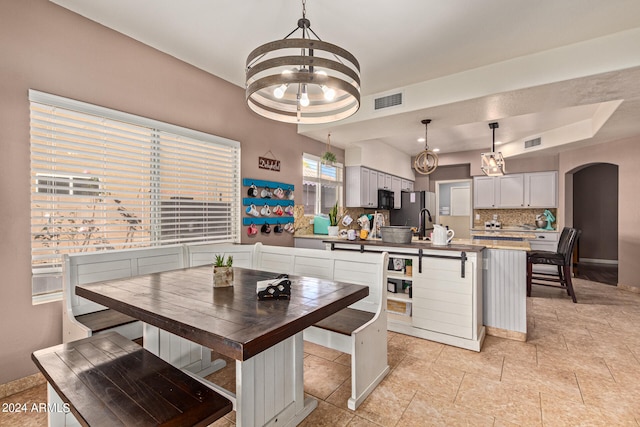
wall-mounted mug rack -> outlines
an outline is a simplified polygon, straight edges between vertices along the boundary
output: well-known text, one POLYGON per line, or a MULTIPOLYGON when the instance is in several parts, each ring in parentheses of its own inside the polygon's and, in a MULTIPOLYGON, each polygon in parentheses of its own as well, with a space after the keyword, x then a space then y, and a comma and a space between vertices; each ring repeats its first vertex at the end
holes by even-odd
POLYGON ((286 191, 287 190, 294 191, 294 185, 290 184, 272 181, 255 179, 249 178, 243 178, 242 185, 248 187, 254 185, 257 187, 267 187, 271 189, 281 188, 286 191))

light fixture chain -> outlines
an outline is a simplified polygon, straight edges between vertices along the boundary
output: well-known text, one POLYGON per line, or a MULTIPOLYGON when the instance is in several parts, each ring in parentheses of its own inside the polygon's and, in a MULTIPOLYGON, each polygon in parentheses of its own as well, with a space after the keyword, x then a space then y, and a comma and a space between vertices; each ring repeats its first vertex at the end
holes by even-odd
POLYGON ((302 11, 303 19, 306 18, 306 0, 302 0, 302 4, 303 8, 302 11))

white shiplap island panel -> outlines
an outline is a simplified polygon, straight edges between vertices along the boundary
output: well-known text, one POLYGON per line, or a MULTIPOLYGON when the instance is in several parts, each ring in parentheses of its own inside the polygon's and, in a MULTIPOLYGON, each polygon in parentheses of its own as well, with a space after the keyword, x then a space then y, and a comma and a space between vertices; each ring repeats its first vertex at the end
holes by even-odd
POLYGON ((485 265, 483 269, 484 281, 484 303, 483 318, 485 326, 490 328, 489 335, 504 335, 505 337, 526 340, 527 327, 526 310, 526 251, 518 250, 484 249, 484 255, 485 265))

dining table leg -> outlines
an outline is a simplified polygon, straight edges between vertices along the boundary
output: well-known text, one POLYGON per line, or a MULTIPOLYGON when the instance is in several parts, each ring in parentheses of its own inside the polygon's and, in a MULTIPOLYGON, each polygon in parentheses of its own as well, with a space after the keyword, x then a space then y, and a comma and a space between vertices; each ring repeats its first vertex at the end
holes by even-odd
POLYGON ((223 359, 211 360, 211 350, 181 337, 148 324, 144 322, 143 327, 143 340, 144 348, 175 366, 193 373, 201 377, 204 377, 226 366, 226 362, 223 359))
POLYGON ((301 332, 244 361, 236 361, 236 425, 240 427, 267 426, 294 426, 299 423, 317 407, 317 400, 313 398, 304 398, 304 372, 303 337, 301 332))

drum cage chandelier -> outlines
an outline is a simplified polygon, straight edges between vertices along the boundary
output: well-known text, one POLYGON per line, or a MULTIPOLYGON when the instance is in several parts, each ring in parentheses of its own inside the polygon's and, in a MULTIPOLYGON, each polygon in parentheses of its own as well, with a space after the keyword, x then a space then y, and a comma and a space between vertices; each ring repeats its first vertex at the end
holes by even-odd
POLYGON ((343 119, 354 114, 360 108, 360 66, 355 57, 347 51, 333 44, 322 41, 310 27, 310 22, 306 17, 306 1, 302 0, 302 18, 298 20, 297 27, 283 39, 264 44, 253 50, 248 56, 246 63, 246 98, 248 105, 254 112, 271 119, 284 122, 306 124, 327 123, 343 119), (289 38, 299 30, 303 38, 289 38))

